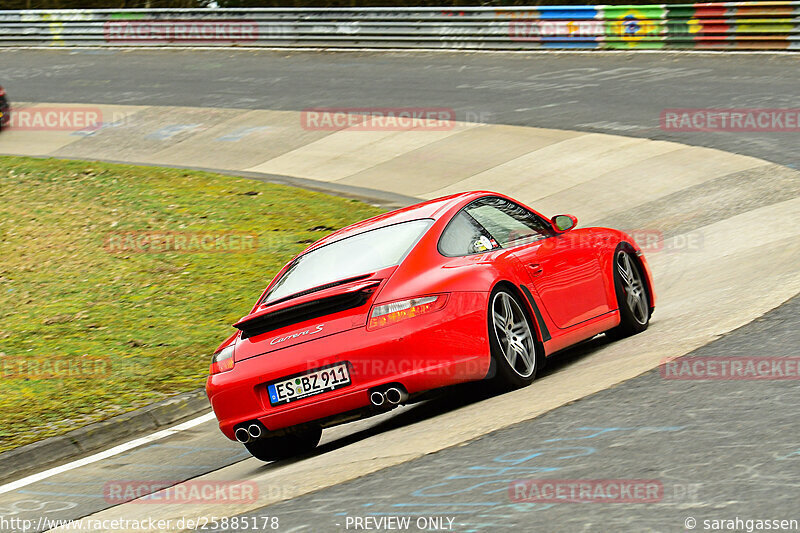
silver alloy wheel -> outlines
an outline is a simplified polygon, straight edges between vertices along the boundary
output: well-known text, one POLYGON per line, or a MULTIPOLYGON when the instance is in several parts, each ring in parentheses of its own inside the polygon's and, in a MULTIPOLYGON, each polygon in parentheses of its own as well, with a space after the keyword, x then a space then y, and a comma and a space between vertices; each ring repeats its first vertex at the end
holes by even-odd
POLYGON ((634 319, 640 324, 645 325, 649 317, 647 293, 638 270, 632 263, 630 256, 626 251, 618 251, 616 258, 616 267, 623 285, 623 289, 626 299, 626 304, 634 319))
POLYGON ((492 324, 499 344, 505 358, 513 370, 522 378, 530 377, 534 373, 536 366, 535 341, 524 312, 514 298, 506 292, 498 292, 493 299, 491 307, 492 313, 492 324))

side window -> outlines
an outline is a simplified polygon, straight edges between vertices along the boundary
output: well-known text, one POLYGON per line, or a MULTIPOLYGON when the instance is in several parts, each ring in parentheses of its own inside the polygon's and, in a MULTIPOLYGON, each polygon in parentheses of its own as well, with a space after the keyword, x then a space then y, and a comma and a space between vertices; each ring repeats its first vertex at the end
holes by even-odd
POLYGON ((476 222, 474 218, 462 210, 450 222, 440 238, 439 247, 440 252, 447 256, 462 256, 480 252, 499 247, 498 243, 489 235, 487 231, 476 222))
POLYGON ((481 199, 467 206, 465 210, 471 217, 487 230, 491 237, 497 241, 501 247, 511 247, 529 243, 546 238, 552 235, 552 230, 548 222, 520 206, 501 198, 493 197, 481 199))
POLYGON ((489 197, 480 199, 468 205, 453 218, 440 238, 439 247, 441 253, 447 256, 460 256, 473 254, 501 247, 510 247, 530 243, 553 235, 549 222, 539 217, 518 205, 498 197, 489 197))

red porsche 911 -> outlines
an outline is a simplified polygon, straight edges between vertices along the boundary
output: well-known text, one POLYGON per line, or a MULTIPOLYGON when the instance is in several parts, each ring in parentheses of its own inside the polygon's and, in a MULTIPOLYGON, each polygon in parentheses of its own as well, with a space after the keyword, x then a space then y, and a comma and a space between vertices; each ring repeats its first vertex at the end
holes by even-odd
POLYGON ((646 330, 656 302, 650 272, 640 248, 625 232, 604 228, 575 229, 577 218, 561 214, 549 219, 504 195, 488 192, 469 192, 437 199, 375 217, 329 234, 290 261, 275 277, 248 314, 233 326, 238 329, 214 353, 206 389, 223 434, 242 443, 257 459, 275 460, 315 448, 323 428, 379 413, 418 398, 425 391, 469 381, 485 380, 500 390, 530 385, 548 355, 603 332, 618 338, 646 330))

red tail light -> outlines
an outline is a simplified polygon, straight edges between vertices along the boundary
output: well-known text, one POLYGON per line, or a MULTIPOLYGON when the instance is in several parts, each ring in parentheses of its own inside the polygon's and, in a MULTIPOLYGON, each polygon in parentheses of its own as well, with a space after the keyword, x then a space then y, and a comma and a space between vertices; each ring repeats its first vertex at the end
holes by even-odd
POLYGON ((384 327, 398 322, 403 320, 442 309, 447 301, 447 295, 441 294, 420 297, 397 301, 384 304, 373 307, 368 324, 368 329, 374 329, 384 327))
POLYGON ((216 374, 229 371, 233 369, 235 364, 233 356, 234 356, 234 348, 232 344, 215 353, 212 357, 212 362, 210 368, 210 374, 216 374))

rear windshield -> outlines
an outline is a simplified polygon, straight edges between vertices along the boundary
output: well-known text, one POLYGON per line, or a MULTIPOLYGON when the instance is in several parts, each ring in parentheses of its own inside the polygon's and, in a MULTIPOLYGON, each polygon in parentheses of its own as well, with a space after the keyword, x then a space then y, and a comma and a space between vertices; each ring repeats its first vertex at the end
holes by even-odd
POLYGON ((298 257, 275 284, 264 299, 265 304, 317 287, 341 280, 355 277, 399 264, 416 244, 433 222, 429 219, 422 219, 392 225, 364 232, 329 244, 298 257))

